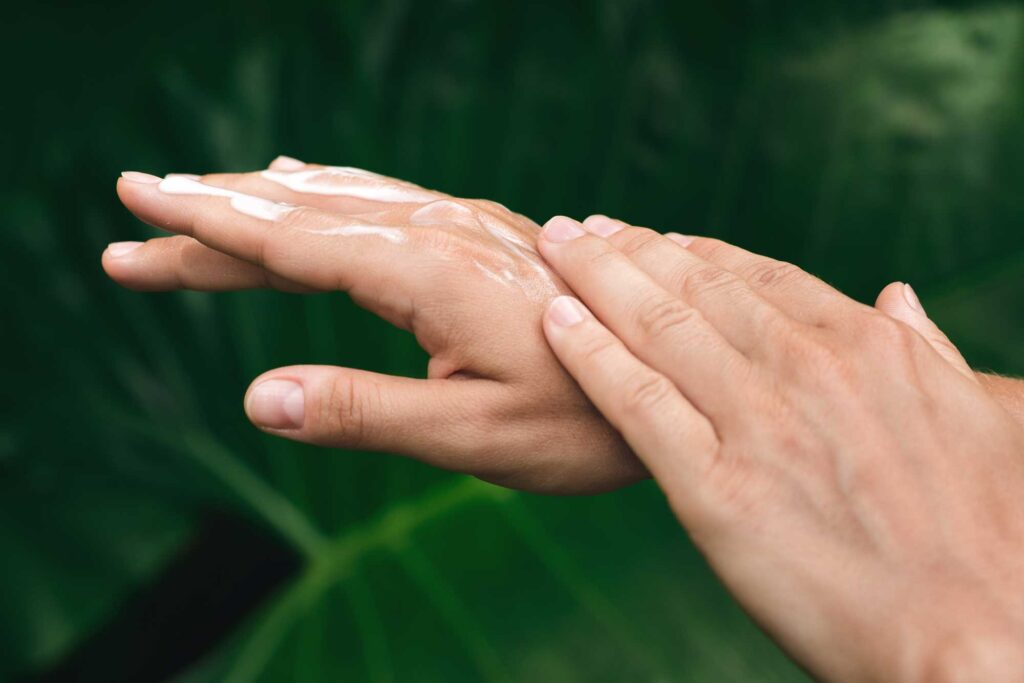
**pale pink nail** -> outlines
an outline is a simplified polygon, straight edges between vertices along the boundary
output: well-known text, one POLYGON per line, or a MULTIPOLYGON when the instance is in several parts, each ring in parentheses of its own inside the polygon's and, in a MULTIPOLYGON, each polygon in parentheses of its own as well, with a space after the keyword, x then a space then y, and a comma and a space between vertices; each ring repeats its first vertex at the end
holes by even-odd
POLYGON ((125 255, 133 251, 142 245, 142 242, 134 241, 124 241, 120 242, 110 243, 107 248, 107 251, 112 257, 117 258, 125 255))
POLYGON ((120 174, 126 180, 132 182, 146 184, 153 184, 158 183, 162 180, 160 177, 145 173, 133 171, 125 171, 120 174))
POLYGON ((682 246, 687 247, 692 244, 696 237, 681 234, 677 233, 666 233, 666 237, 679 244, 682 246))
POLYGON ((251 390, 246 405, 246 411, 251 421, 258 426, 271 429, 299 429, 304 423, 304 395, 302 385, 294 381, 270 379, 260 383, 251 390))
POLYGON ((602 215, 589 216, 582 225, 591 233, 603 237, 608 237, 620 231, 624 228, 624 224, 621 222, 602 215))
POLYGON ((306 164, 302 161, 285 155, 281 155, 277 157, 270 163, 269 168, 276 170, 287 171, 293 171, 305 169, 306 164))
POLYGON ((556 216, 549 220, 546 224, 542 233, 544 238, 549 241, 555 243, 570 241, 586 234, 581 228, 579 223, 573 219, 562 216, 556 216))
POLYGON ((913 288, 908 283, 904 283, 903 290, 904 297, 910 307, 914 310, 921 313, 925 312, 921 303, 913 288))
POLYGON ((586 310, 578 300, 569 296, 559 296, 553 300, 548 309, 548 314, 552 322, 560 326, 569 327, 577 324, 583 321, 586 314, 586 310))
POLYGON ((168 178, 178 177, 185 178, 196 181, 201 181, 201 176, 196 174, 184 173, 170 173, 165 176, 168 178))

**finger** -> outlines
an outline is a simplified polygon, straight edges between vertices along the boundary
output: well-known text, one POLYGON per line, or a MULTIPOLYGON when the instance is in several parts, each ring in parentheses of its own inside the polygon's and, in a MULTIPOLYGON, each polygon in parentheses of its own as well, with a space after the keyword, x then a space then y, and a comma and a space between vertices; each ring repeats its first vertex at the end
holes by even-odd
POLYGON ((661 287, 624 255, 603 239, 589 234, 576 221, 563 217, 554 217, 546 224, 538 244, 544 257, 604 324, 641 360, 673 381, 698 410, 715 420, 741 418, 743 413, 735 409, 742 392, 750 390, 744 384, 751 374, 749 360, 728 343, 698 310, 661 287))
POLYGON ((290 158, 286 161, 278 157, 267 170, 245 173, 206 174, 200 179, 203 183, 281 202, 311 206, 334 212, 354 215, 394 210, 407 215, 421 206, 448 197, 442 193, 428 190, 409 182, 350 167, 338 167, 307 164, 290 158))
POLYGON ((246 394, 244 404, 247 415, 254 425, 267 432, 296 441, 331 447, 388 452, 410 456, 446 469, 480 469, 480 453, 473 451, 477 444, 489 442, 481 406, 494 405, 501 385, 485 380, 415 379, 331 366, 304 365, 278 368, 255 379, 246 394))
POLYGON ((165 238, 156 238, 143 242, 121 242, 110 244, 101 257, 103 268, 112 279, 127 288, 140 291, 164 291, 184 289, 202 291, 228 291, 259 288, 271 288, 289 292, 308 292, 314 290, 278 276, 252 264, 212 249, 187 236, 174 236, 165 238))
POLYGON ((711 464, 717 452, 718 441, 711 423, 684 397, 667 377, 643 363, 575 298, 561 295, 553 300, 544 317, 543 328, 552 350, 604 417, 621 433, 632 449, 659 481, 694 485, 711 464))
POLYGON ((916 294, 909 284, 894 282, 886 286, 877 297, 875 307, 880 311, 907 324, 925 338, 935 351, 960 372, 976 382, 976 376, 958 349, 927 315, 916 294))
POLYGON ((668 237, 702 259, 734 273, 745 281, 762 297, 796 320, 813 325, 823 325, 843 318, 843 305, 849 307, 851 300, 824 282, 794 265, 754 253, 717 239, 681 235, 671 232, 668 237))
POLYGON ((298 159, 289 156, 279 155, 268 166, 269 169, 279 171, 292 171, 303 170, 307 167, 306 163, 298 159))
POLYGON ((591 233, 602 237, 627 257, 667 291, 681 297, 700 311, 715 328, 736 348, 750 357, 762 357, 774 352, 774 347, 765 343, 765 339, 775 337, 793 327, 791 319, 757 294, 747 282, 729 270, 703 259, 651 229, 633 227, 603 216, 592 216, 584 222, 584 227, 591 233))
POLYGON ((407 327, 411 309, 410 299, 414 292, 415 276, 410 267, 400 267, 402 256, 416 255, 416 263, 422 267, 426 259, 409 244, 411 237, 406 230, 358 220, 308 207, 296 207, 208 185, 181 177, 140 181, 127 176, 118 182, 118 192, 124 204, 140 219, 155 226, 192 237, 210 248, 258 266, 277 276, 312 289, 349 291, 355 299, 391 322, 407 327))

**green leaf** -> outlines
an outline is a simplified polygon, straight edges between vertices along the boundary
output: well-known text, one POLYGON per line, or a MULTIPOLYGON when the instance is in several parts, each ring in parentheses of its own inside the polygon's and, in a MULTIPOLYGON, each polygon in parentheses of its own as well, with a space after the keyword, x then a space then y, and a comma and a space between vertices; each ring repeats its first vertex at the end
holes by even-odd
MULTIPOLYGON (((246 421, 239 404, 250 379, 269 368, 290 363, 331 363, 415 376, 424 374, 426 359, 413 340, 333 294, 299 297, 270 292, 141 294, 118 289, 102 275, 97 260, 106 242, 160 234, 126 216, 111 190, 116 173, 127 168, 157 172, 231 171, 260 167, 277 154, 370 168, 460 195, 493 198, 535 218, 602 212, 666 230, 710 234, 804 266, 865 301, 891 280, 910 281, 971 362, 1003 372, 1023 373, 1024 213, 1018 178, 1024 159, 1024 10, 1013 4, 950 3, 904 12, 891 3, 663 3, 617 0, 592 3, 362 2, 233 7, 187 2, 122 8, 25 6, 0 27, 0 55, 11 65, 0 121, 8 135, 0 245, 0 345, 5 361, 0 410, 0 677, 46 675, 84 650, 92 662, 130 661, 133 642, 108 653, 96 635, 134 614, 122 607, 139 594, 162 600, 161 572, 189 549, 208 514, 251 520, 301 561, 301 568, 177 665, 179 681, 466 680, 804 681, 805 677, 748 619, 719 584, 650 483, 596 498, 557 499, 515 494, 387 455, 322 451, 259 435, 246 421)), ((187 634, 160 632, 162 653, 178 653, 187 634)), ((238 562, 238 585, 267 568, 238 562)), ((122 624, 117 633, 150 632, 155 624, 122 624)), ((141 655, 139 679, 154 678, 141 655)))

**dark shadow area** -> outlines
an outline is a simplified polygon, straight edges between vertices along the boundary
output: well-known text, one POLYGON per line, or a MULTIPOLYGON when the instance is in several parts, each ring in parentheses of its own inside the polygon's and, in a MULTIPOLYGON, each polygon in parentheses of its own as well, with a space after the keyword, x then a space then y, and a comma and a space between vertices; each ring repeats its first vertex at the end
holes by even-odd
POLYGON ((283 582, 301 566, 300 558, 274 537, 246 520, 217 510, 205 517, 196 536, 153 582, 131 597, 112 620, 81 643, 58 665, 41 676, 21 679, 26 682, 49 683, 99 681, 150 682, 167 680, 208 654, 283 582))

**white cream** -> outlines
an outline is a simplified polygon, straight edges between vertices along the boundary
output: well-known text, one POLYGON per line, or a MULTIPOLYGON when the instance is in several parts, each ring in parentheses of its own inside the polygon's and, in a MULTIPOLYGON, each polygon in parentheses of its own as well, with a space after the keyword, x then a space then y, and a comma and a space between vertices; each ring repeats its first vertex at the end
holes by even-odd
POLYGON ((229 197, 238 196, 240 193, 224 188, 204 184, 183 175, 169 175, 159 183, 158 189, 165 194, 186 195, 199 195, 229 197))
POLYGON ((255 218, 270 221, 278 221, 297 207, 289 204, 275 202, 257 197, 240 194, 231 198, 230 203, 235 210, 255 218))
POLYGON ((520 236, 505 223, 486 211, 477 211, 456 200, 440 199, 425 205, 411 214, 409 220, 412 225, 461 227, 480 235, 481 230, 490 236, 500 250, 494 253, 495 260, 486 265, 474 259, 473 265, 488 278, 505 286, 518 286, 530 299, 547 300, 557 293, 557 288, 548 270, 532 245, 520 236))
POLYGON ((312 229, 307 229, 306 232, 324 235, 337 235, 350 236, 373 235, 378 236, 392 243, 401 243, 406 241, 407 237, 401 229, 387 227, 366 225, 351 225, 347 226, 340 226, 328 228, 312 229))
POLYGON ((437 195, 412 185, 388 179, 362 170, 342 167, 325 168, 294 172, 267 170, 261 172, 261 177, 300 193, 351 197, 374 201, 396 203, 417 203, 430 202, 437 199, 437 195))
MULTIPOLYGON (((463 228, 480 238, 488 234, 497 248, 489 265, 472 258, 473 266, 488 278, 504 286, 517 287, 533 300, 547 300, 557 293, 557 287, 533 246, 504 223, 485 211, 476 211, 458 200, 446 199, 415 186, 388 179, 360 169, 332 167, 298 172, 262 171, 261 176, 297 192, 354 197, 384 202, 425 203, 410 215, 408 222, 414 226, 463 228)), ((229 198, 232 209, 261 220, 278 221, 297 207, 202 183, 186 176, 167 176, 158 186, 161 192, 174 195, 203 195, 229 198)), ((315 235, 376 236, 394 244, 405 243, 409 237, 402 229, 369 223, 357 223, 321 228, 301 228, 315 235)), ((390 211, 359 215, 360 220, 371 221, 376 214, 385 222, 390 211)))
POLYGON ((277 221, 296 207, 288 204, 275 202, 266 199, 245 194, 232 190, 202 183, 183 175, 170 175, 160 182, 158 189, 165 194, 213 196, 229 198, 231 207, 243 214, 262 220, 277 221))
POLYGON ((444 199, 440 199, 431 202, 418 209, 410 215, 409 219, 412 224, 419 225, 441 226, 454 224, 474 228, 479 227, 480 223, 471 209, 456 201, 444 199))

